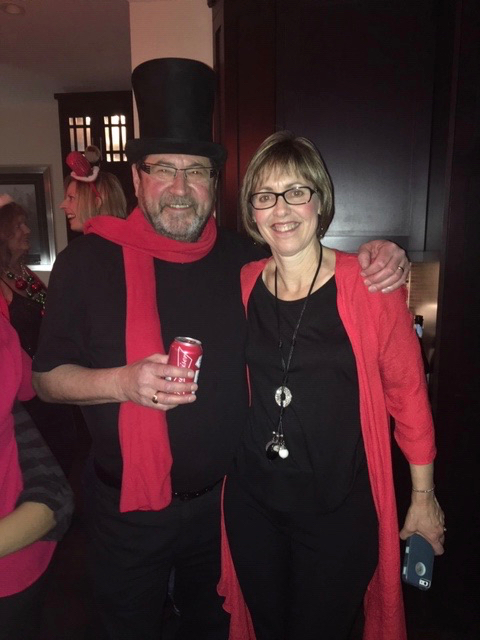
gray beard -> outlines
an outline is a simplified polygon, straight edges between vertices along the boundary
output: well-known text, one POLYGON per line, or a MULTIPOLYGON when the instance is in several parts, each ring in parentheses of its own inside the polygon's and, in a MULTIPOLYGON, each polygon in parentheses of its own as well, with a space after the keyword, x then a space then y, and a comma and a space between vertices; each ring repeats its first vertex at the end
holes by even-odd
POLYGON ((192 219, 189 227, 182 232, 174 232, 165 227, 161 218, 162 205, 156 204, 154 213, 152 213, 152 207, 150 207, 142 196, 139 196, 139 204, 145 217, 159 235, 181 242, 191 243, 196 242, 200 237, 209 219, 211 212, 204 218, 196 216, 192 219))
POLYGON ((174 233, 168 230, 158 218, 153 218, 150 213, 144 211, 144 214, 149 223, 150 223, 157 233, 161 235, 177 241, 191 243, 196 242, 200 237, 208 221, 208 218, 204 220, 196 217, 192 222, 190 228, 183 233, 174 233))

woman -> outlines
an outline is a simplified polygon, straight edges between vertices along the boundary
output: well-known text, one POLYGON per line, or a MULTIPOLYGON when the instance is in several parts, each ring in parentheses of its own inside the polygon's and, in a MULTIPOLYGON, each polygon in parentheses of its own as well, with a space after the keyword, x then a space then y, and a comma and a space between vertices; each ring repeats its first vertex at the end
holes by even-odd
MULTIPOLYGON (((45 286, 37 276, 26 266, 25 261, 30 245, 30 230, 27 224, 27 214, 21 206, 3 196, 0 204, 5 203, 0 208, 0 293, 7 303, 10 322, 19 335, 22 348, 32 357, 36 352, 47 291, 45 286)), ((76 432, 72 410, 67 405, 51 404, 45 403, 35 397, 23 403, 35 424, 60 464, 65 474, 68 475, 73 460, 76 432)))
POLYGON ((32 358, 38 340, 41 318, 44 312, 46 293, 45 284, 25 265, 25 259, 30 247, 30 229, 27 224, 27 215, 23 208, 7 197, 2 196, 0 211, 0 266, 1 272, 0 289, 9 305, 12 322, 17 319, 17 331, 22 333, 22 346, 32 358))
POLYGON ((68 526, 73 506, 72 495, 62 474, 41 442, 37 441, 19 409, 18 437, 23 442, 18 449, 15 437, 13 406, 16 398, 25 399, 31 398, 34 393, 31 383, 31 361, 21 349, 18 337, 4 315, 7 311, 4 300, 0 297, 0 378, 2 382, 2 392, 0 398, 0 640, 27 640, 37 637, 46 571, 55 547, 55 540, 60 539, 68 526), (28 486, 23 483, 19 457, 24 463, 28 486), (35 441, 35 451, 31 450, 31 441, 35 441))
POLYGON ((109 215, 122 218, 126 218, 126 199, 120 183, 116 176, 108 172, 101 171, 98 166, 92 166, 81 152, 71 152, 66 160, 72 171, 70 175, 66 177, 64 184, 65 188, 65 196, 60 206, 66 216, 72 231, 83 232, 84 225, 87 220, 98 215, 109 215))
POLYGON ((347 640, 365 595, 365 638, 372 640, 402 640, 406 638, 401 595, 399 541, 390 455, 390 415, 396 420, 395 437, 409 462, 412 481, 412 499, 400 537, 404 539, 417 531, 431 542, 437 554, 443 553, 444 517, 433 492, 434 437, 420 352, 402 289, 388 296, 368 294, 358 273, 355 257, 323 247, 320 241, 331 220, 333 209, 332 185, 319 154, 312 143, 285 131, 270 136, 258 149, 247 170, 241 194, 242 215, 246 229, 255 240, 268 244, 273 257, 243 267, 242 287, 248 322, 247 356, 251 394, 249 422, 225 489, 225 525, 236 574, 254 625, 248 633, 248 614, 241 625, 228 549, 224 549, 223 593, 227 596, 226 607, 233 608, 232 627, 240 639, 311 640, 347 640))

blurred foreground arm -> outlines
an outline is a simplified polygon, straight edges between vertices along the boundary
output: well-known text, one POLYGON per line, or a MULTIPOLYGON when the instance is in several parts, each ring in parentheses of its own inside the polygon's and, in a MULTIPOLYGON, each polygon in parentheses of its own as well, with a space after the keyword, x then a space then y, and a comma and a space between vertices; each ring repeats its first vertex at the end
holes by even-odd
POLYGON ((55 525, 54 513, 47 505, 34 502, 25 502, 18 507, 11 513, 0 519, 0 557, 2 557, 19 550, 35 542, 47 534, 55 525))

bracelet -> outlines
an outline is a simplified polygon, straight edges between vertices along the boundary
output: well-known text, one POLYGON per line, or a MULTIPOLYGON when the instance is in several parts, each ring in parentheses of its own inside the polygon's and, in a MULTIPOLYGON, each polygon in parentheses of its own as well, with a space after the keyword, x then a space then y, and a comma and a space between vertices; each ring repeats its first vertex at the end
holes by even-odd
POLYGON ((425 490, 416 489, 412 487, 412 491, 418 493, 430 493, 434 492, 435 488, 435 484, 432 488, 425 490))

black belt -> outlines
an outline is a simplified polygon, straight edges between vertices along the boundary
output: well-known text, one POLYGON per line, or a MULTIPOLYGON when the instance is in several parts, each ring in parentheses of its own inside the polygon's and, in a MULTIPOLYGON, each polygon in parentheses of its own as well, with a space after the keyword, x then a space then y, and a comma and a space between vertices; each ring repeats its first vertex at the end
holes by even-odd
MULTIPOLYGON (((98 464, 95 460, 94 462, 94 469, 97 476, 101 481, 104 484, 110 487, 120 490, 121 488, 121 480, 112 475, 98 464)), ((216 487, 222 480, 221 478, 214 483, 197 491, 189 492, 172 492, 172 497, 184 501, 191 500, 207 493, 216 487)))
POLYGON ((182 501, 187 501, 198 497, 207 493, 215 488, 219 484, 222 482, 223 478, 218 480, 213 484, 197 491, 191 492, 172 492, 172 498, 176 498, 182 501))

